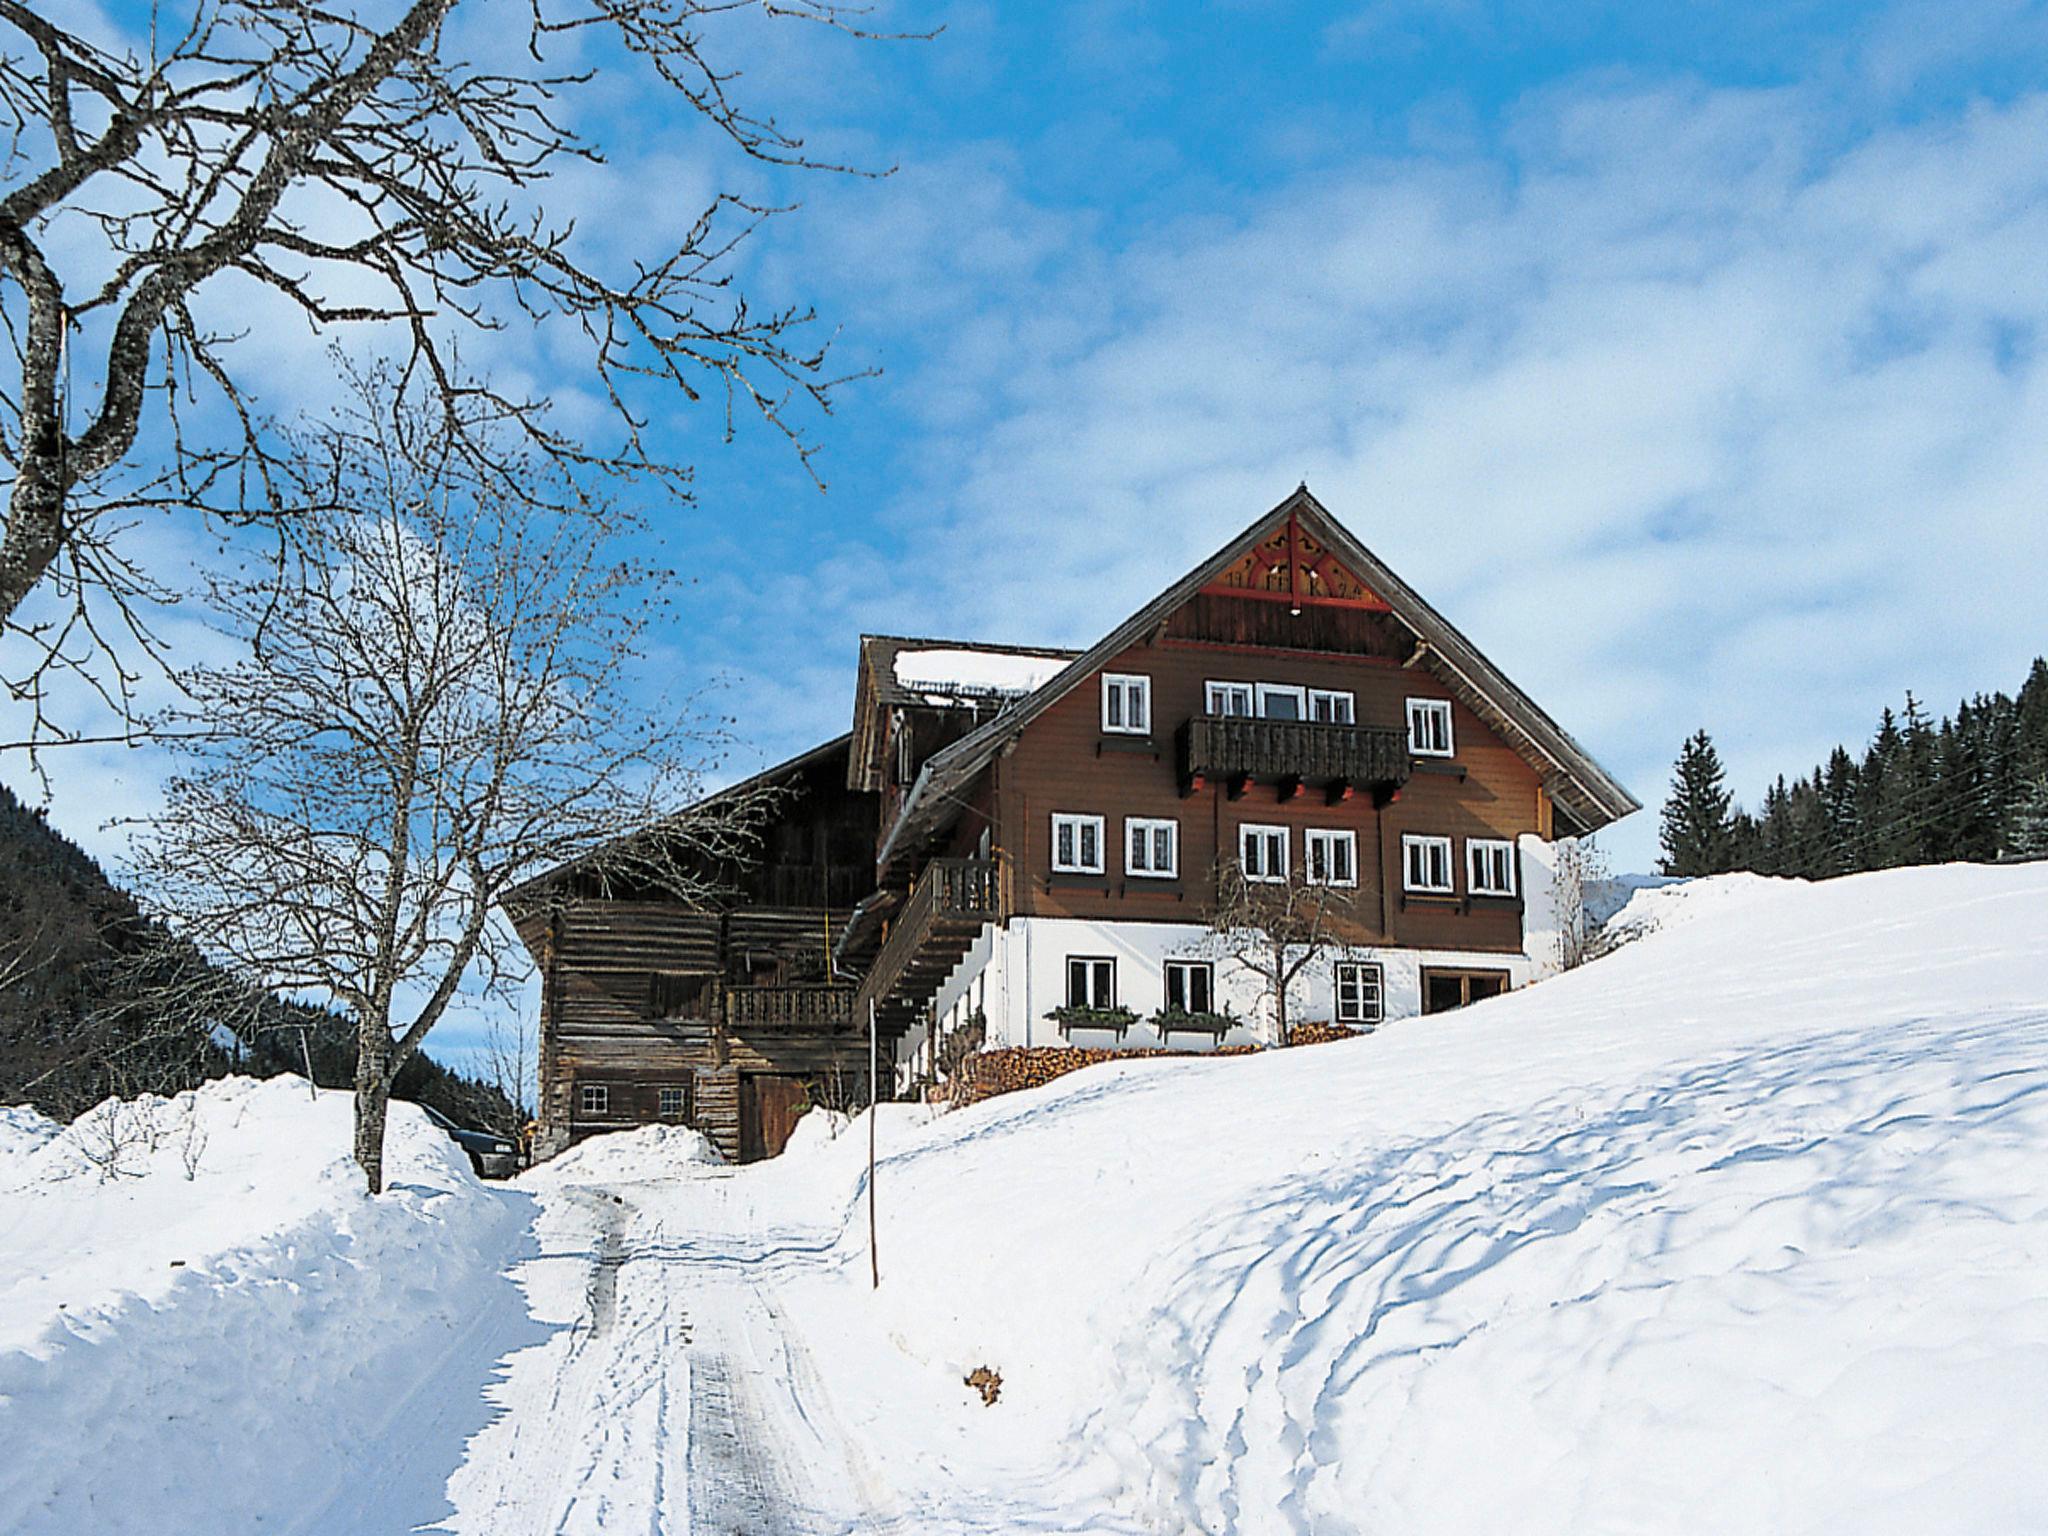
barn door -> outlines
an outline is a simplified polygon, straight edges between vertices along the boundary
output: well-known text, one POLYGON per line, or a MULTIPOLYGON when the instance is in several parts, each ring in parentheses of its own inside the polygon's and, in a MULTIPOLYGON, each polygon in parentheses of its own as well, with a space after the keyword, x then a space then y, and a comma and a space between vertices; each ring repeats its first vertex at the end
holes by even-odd
POLYGON ((779 1155, 809 1100, 802 1078, 770 1074, 745 1074, 742 1079, 741 1108, 741 1161, 748 1162, 779 1155))

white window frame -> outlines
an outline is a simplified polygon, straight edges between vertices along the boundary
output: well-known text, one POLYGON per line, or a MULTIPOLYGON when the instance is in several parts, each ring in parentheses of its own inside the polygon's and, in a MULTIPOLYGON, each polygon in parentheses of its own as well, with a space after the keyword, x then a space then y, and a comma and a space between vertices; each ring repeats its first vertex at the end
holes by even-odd
MULTIPOLYGON (((1304 875, 1307 882, 1335 887, 1356 887, 1358 883, 1358 859, 1357 836, 1356 831, 1332 829, 1305 829, 1304 834, 1304 875), (1319 844, 1327 848, 1340 846, 1345 848, 1348 871, 1348 878, 1323 880, 1316 875, 1316 852, 1319 844)), ((1329 863, 1327 853, 1325 857, 1326 869, 1329 863)))
POLYGON ((1177 819, 1127 817, 1124 822, 1124 849, 1125 871, 1129 876, 1156 879, 1177 879, 1179 842, 1177 819), (1158 844, 1156 835, 1163 831, 1167 834, 1167 859, 1163 867, 1157 860, 1158 844), (1141 832, 1144 837, 1142 861, 1133 859, 1133 838, 1141 832))
POLYGON ((1105 818, 1097 814, 1053 812, 1051 816, 1052 838, 1050 849, 1050 862, 1052 872, 1099 875, 1106 873, 1104 848, 1105 818), (1060 835, 1063 827, 1073 828, 1073 860, 1062 863, 1060 848, 1060 835), (1095 842, 1095 858, 1092 864, 1085 861, 1083 832, 1093 831, 1095 842))
POLYGON ((578 1116, 609 1116, 611 1112, 609 1100, 609 1085, 600 1083, 578 1083, 578 1116))
POLYGON ((1308 692, 1308 708, 1306 718, 1312 722, 1346 725, 1356 725, 1356 702, 1354 693, 1346 690, 1311 688, 1308 692), (1328 701, 1332 707, 1332 719, 1323 721, 1317 713, 1318 705, 1328 701), (1340 703, 1342 719, 1337 717, 1340 703))
MULTIPOLYGON (((1455 755, 1451 701, 1440 699, 1410 697, 1405 704, 1410 755, 1448 758, 1455 755), (1440 747, 1425 741, 1425 733, 1418 733, 1418 723, 1423 720, 1438 721, 1441 725, 1442 743, 1440 747)), ((1426 734, 1432 740, 1436 733, 1430 729, 1426 734)))
POLYGON ((1151 681, 1149 675, 1103 673, 1102 678, 1102 729, 1105 733, 1150 736, 1152 732, 1151 681), (1113 699, 1120 704, 1121 721, 1113 724, 1110 713, 1113 699), (1133 703, 1142 719, 1134 720, 1133 703))
POLYGON ((1207 995, 1207 1008, 1198 1010, 1187 1006, 1189 991, 1186 981, 1182 981, 1182 1011, 1190 1013, 1218 1013, 1215 979, 1215 967, 1212 961, 1171 957, 1164 962, 1162 977, 1162 1006, 1171 1010, 1174 1005, 1172 997, 1172 975, 1177 970, 1190 974, 1199 973, 1204 976, 1207 995))
POLYGON ((1436 895, 1455 894, 1455 861, 1451 837, 1405 833, 1402 837, 1403 861, 1403 887, 1405 891, 1421 894, 1436 895), (1445 883, 1441 885, 1416 883, 1415 855, 1426 848, 1440 851, 1445 883))
POLYGON ((671 1118, 682 1120, 688 1117, 689 1095, 686 1086, 670 1084, 657 1086, 657 1116, 665 1121, 671 1118), (672 1111, 666 1106, 670 1095, 676 1095, 677 1107, 672 1111))
MULTIPOLYGON (((1290 838, 1284 825, 1243 823, 1238 827, 1238 852, 1240 868, 1246 879, 1260 883, 1283 883, 1288 879, 1290 871, 1290 838), (1255 836, 1265 839, 1276 838, 1280 856, 1278 870, 1262 869, 1255 873, 1247 856, 1247 847, 1255 836)), ((1269 848, 1273 845, 1268 840, 1264 845, 1269 848)))
POLYGON ((1473 896, 1514 897, 1518 891, 1516 848, 1515 842, 1503 839, 1468 838, 1466 842, 1468 891, 1473 896), (1506 872, 1506 887, 1495 886, 1490 877, 1495 869, 1491 862, 1495 857, 1501 860, 1499 867, 1506 872))
POLYGON ((1069 955, 1067 959, 1066 1006, 1107 1009, 1117 1007, 1117 966, 1115 956, 1069 955), (1077 1003, 1074 998, 1074 968, 1078 965, 1088 966, 1089 983, 1083 990, 1089 994, 1089 1000, 1077 1003), (1108 979, 1108 995, 1106 1000, 1095 993, 1094 979, 1101 974, 1096 967, 1105 967, 1108 979))
POLYGON ((1268 715, 1267 700, 1273 696, 1284 695, 1294 699, 1298 712, 1293 718, 1300 721, 1309 720, 1306 687, 1295 685, 1261 682, 1255 685, 1257 707, 1256 712, 1259 718, 1287 718, 1268 715))
POLYGON ((1385 1018, 1384 966, 1378 961, 1339 960, 1334 967, 1335 1015, 1337 1023, 1373 1026, 1383 1023, 1385 1018), (1347 976, 1352 982, 1352 1000, 1347 1009, 1347 976))
POLYGON ((1224 680, 1208 680, 1205 685, 1205 711, 1211 717, 1254 718, 1257 713, 1257 700, 1256 685, 1248 682, 1235 682, 1224 680), (1227 707, 1232 699, 1242 702, 1243 708, 1237 711, 1227 707))

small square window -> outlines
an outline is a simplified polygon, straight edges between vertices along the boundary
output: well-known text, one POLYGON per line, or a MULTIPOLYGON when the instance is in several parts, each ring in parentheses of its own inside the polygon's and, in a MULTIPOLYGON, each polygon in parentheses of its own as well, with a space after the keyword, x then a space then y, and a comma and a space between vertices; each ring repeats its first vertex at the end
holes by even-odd
POLYGON ((1312 830, 1305 831, 1305 876, 1310 883, 1333 886, 1351 887, 1359 883, 1355 831, 1312 830))
POLYGON ((1384 1022, 1383 967, 1377 962, 1342 961, 1335 966, 1336 1000, 1336 1018, 1339 1023, 1370 1026, 1384 1022))
POLYGON ((1052 813, 1052 868, 1055 873, 1104 874, 1104 818, 1098 815, 1052 813))
POLYGON ((1355 696, 1347 691, 1311 689, 1308 696, 1310 718, 1319 723, 1337 724, 1349 726, 1355 723, 1355 696))
POLYGON ((688 1091, 685 1086, 661 1086, 658 1091, 658 1115, 663 1121, 678 1122, 685 1120, 688 1114, 688 1091))
POLYGON ((1125 822, 1126 873, 1135 876, 1166 879, 1178 877, 1178 822, 1170 819, 1127 818, 1125 822))
POLYGON ((1109 958, 1091 957, 1070 957, 1068 961, 1067 1005, 1071 1007, 1106 1009, 1116 1006, 1115 961, 1109 958))
POLYGON ((1165 1003, 1167 1011, 1194 1014, 1214 1013, 1214 993, 1213 962, 1169 959, 1164 965, 1165 1003))
POLYGON ((1453 756, 1452 717, 1451 703, 1447 700, 1411 698, 1406 701, 1410 751, 1412 755, 1446 757, 1453 756))
POLYGON ((1407 891, 1429 894, 1449 894, 1454 892, 1451 839, 1446 837, 1411 835, 1403 835, 1404 886, 1407 891))
POLYGON ((579 1089, 579 1108, 582 1115, 609 1115, 609 1086, 601 1084, 580 1084, 579 1089))
POLYGON ((1102 730, 1109 733, 1149 735, 1151 731, 1150 677, 1141 675, 1104 674, 1102 680, 1102 730))
POLYGON ((1515 846, 1510 840, 1467 839, 1468 867, 1468 889, 1472 895, 1511 897, 1516 894, 1516 869, 1515 846))
POLYGON ((1283 827, 1247 824, 1239 827, 1239 856, 1241 869, 1246 879, 1262 882, 1281 882, 1286 880, 1289 870, 1287 830, 1283 827))
POLYGON ((1249 683, 1211 681, 1206 684, 1205 704, 1207 714, 1213 717, 1251 717, 1255 712, 1255 699, 1254 686, 1249 683))

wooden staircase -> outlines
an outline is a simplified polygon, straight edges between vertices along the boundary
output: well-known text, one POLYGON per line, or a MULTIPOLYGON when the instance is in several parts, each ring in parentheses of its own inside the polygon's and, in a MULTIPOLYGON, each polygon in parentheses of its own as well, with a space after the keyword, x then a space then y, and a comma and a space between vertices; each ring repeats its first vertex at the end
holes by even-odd
POLYGON ((857 1028, 865 1025, 870 1002, 874 1005, 878 1029, 884 1040, 895 1041, 920 1020, 940 986, 962 960, 983 927, 1004 917, 999 867, 993 860, 939 859, 929 864, 904 902, 854 998, 853 1020, 857 1028))

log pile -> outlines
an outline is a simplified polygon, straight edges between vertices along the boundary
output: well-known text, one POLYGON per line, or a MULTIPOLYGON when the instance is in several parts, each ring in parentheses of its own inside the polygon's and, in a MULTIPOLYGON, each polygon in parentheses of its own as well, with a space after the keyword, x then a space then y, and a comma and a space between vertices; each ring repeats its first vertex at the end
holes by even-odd
MULTIPOLYGON (((1038 1087, 1076 1070, 1102 1063, 1152 1057, 1208 1058, 1254 1054, 1265 1047, 1242 1045, 1204 1051, 1157 1048, 1122 1049, 1057 1046, 1007 1048, 971 1053, 961 1061, 946 1085, 949 1100, 956 1108, 1008 1093, 1038 1087)), ((1324 1021, 1296 1025, 1291 1032, 1290 1046, 1312 1045, 1356 1037, 1360 1032, 1324 1021)))

